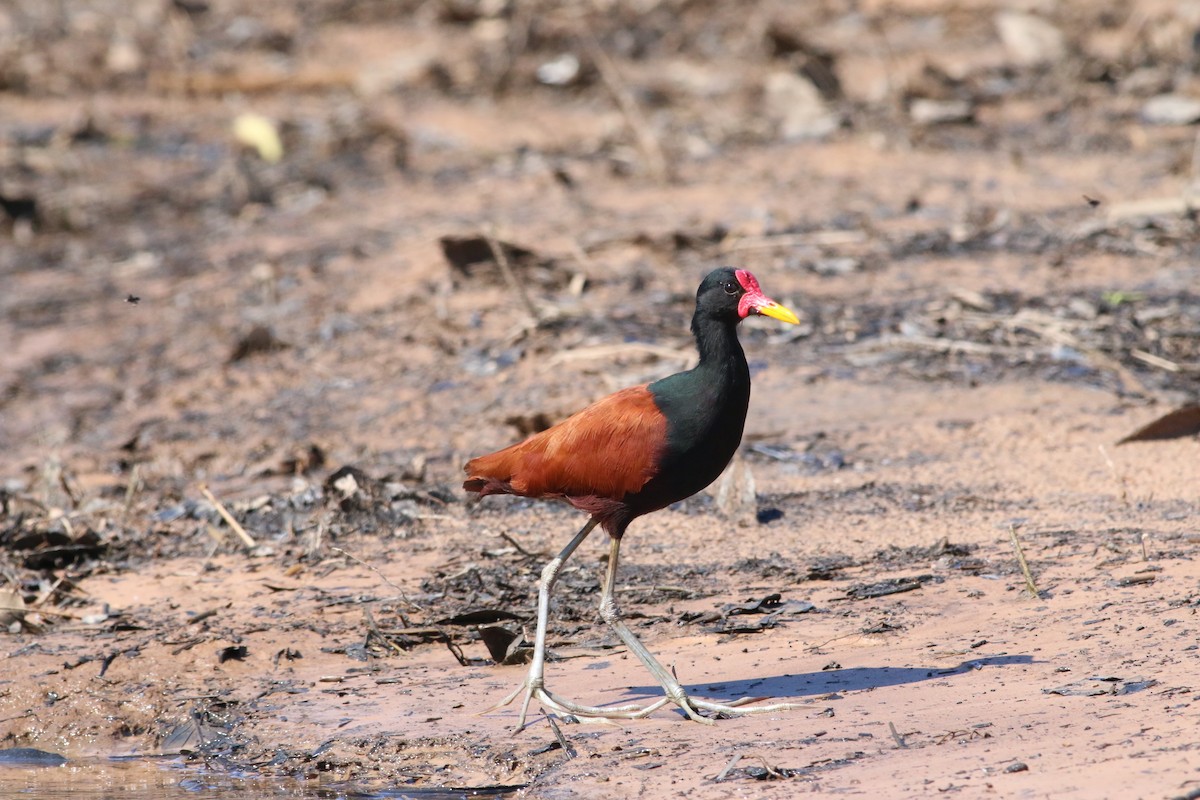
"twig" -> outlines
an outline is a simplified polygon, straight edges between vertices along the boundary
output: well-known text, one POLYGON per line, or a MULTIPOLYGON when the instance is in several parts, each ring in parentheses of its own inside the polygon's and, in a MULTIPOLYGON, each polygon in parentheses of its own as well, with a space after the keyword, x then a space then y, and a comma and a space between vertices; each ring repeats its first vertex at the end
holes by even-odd
MULTIPOLYGON (((368 606, 364 606, 363 609, 365 621, 368 627, 368 638, 372 634, 383 643, 391 648, 396 654, 403 654, 403 649, 382 633, 378 627, 368 606)), ((405 624, 408 624, 406 620, 405 624)))
POLYGON ((1110 224, 1118 224, 1131 219, 1138 219, 1157 216, 1184 216, 1196 208, 1198 198, 1188 194, 1182 197, 1176 196, 1137 200, 1114 204, 1109 208, 1107 219, 1110 224))
POLYGON ((741 759, 741 754, 735 754, 720 773, 715 778, 714 782, 721 782, 741 759))
POLYGON ((1138 349, 1131 349, 1130 356, 1149 365, 1171 372, 1179 373, 1184 368, 1177 363, 1151 353, 1138 349))
POLYGON ((569 760, 577 757, 577 751, 569 744, 556 721, 552 715, 547 715, 546 719, 550 726, 560 746, 569 760))
MULTIPOLYGON (((389 586, 395 590, 403 601, 409 605, 411 610, 418 611, 423 611, 424 609, 409 598, 403 589, 383 574, 378 568, 340 547, 330 547, 333 551, 339 553, 372 571, 389 586)), ((412 625, 403 614, 398 612, 402 622, 407 627, 412 625)))
POLYGON ((907 749, 908 746, 903 736, 899 734, 893 722, 889 721, 888 723, 888 727, 892 737, 899 748, 907 749))
POLYGON ((213 504, 219 514, 239 538, 245 547, 250 550, 256 547, 256 542, 237 521, 223 504, 211 493, 207 487, 202 485, 200 488, 201 493, 207 500, 213 504))
POLYGON ((462 649, 448 637, 444 641, 450 651, 455 658, 459 662, 460 666, 469 666, 470 663, 463 653, 462 649))
MULTIPOLYGON (((595 272, 596 266, 595 262, 586 251, 578 238, 573 237, 570 242, 572 253, 583 267, 591 272, 595 272)), ((587 278, 587 274, 583 272, 578 272, 575 276, 582 275, 587 278)), ((577 295, 582 292, 572 292, 577 295)), ((582 285, 579 289, 582 290, 582 285)))
POLYGON ((307 537, 309 540, 306 546, 306 556, 311 558, 321 549, 325 534, 329 526, 330 513, 328 511, 319 518, 313 534, 307 537))
POLYGON ((443 628, 435 626, 427 626, 425 627, 411 627, 395 629, 385 632, 389 635, 396 636, 422 637, 438 641, 448 638, 448 635, 443 628))
POLYGON ((634 132, 640 151, 652 176, 659 182, 666 182, 669 177, 667 161, 660 143, 648 124, 636 101, 626 85, 613 61, 603 50, 592 32, 589 30, 580 35, 584 45, 595 64, 606 87, 612 94, 627 123, 634 132))
POLYGON ((66 470, 60 467, 58 473, 58 481, 60 486, 71 502, 73 508, 78 508, 80 501, 80 497, 71 484, 71 480, 66 470))
POLYGON ((844 634, 833 637, 818 644, 806 646, 805 650, 808 652, 819 652, 825 647, 833 642, 861 635, 857 630, 853 632, 844 634))
POLYGON ((1019 565, 1026 581, 1026 585, 1031 595, 1036 598, 1040 596, 1030 568, 1028 564, 1014 524, 1010 524, 1009 529, 1010 537, 1015 550, 1019 565))
POLYGON ((501 244, 496 237, 491 225, 485 233, 485 238, 493 256, 511 290, 517 295, 528 313, 535 322, 540 322, 543 318, 526 291, 524 285, 518 281, 501 244))
POLYGON ((1121 493, 1120 498, 1123 505, 1129 508, 1129 502, 1127 484, 1125 479, 1118 471, 1115 465, 1103 444, 1099 444, 1098 448, 1115 480, 1121 488, 1121 493))
POLYGON ((134 464, 131 470, 123 507, 123 516, 127 518, 130 514, 134 500, 138 491, 141 487, 140 464, 134 464))
POLYGON ((513 547, 523 556, 527 558, 542 558, 545 553, 533 553, 527 550, 512 536, 505 532, 500 532, 499 536, 509 543, 513 547))
POLYGON ((13 606, 0 604, 0 612, 11 613, 15 615, 34 614, 42 614, 73 619, 82 619, 81 615, 77 613, 44 608, 33 606, 13 606))

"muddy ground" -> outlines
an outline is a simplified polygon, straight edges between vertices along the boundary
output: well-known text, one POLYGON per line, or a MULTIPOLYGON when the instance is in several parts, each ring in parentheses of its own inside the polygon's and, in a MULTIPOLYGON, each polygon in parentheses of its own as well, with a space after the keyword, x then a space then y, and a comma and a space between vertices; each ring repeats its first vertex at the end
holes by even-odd
MULTIPOLYGON (((1200 602, 1200 453, 1195 435, 1119 445, 1121 437, 1200 394, 1200 282, 1195 211, 1200 13, 1186 2, 1060 2, 1032 17, 1019 4, 928 2, 444 2, 157 0, 60 4, 15 0, 0 10, 0 592, 4 617, 0 742, 80 756, 184 752, 195 764, 364 788, 492 787, 537 798, 792 796, 1196 797, 1200 791, 1197 612, 1200 602), (619 387, 675 372, 692 358, 687 325, 699 277, 724 262, 747 268, 803 318, 799 328, 753 319, 741 329, 756 385, 745 443, 732 471, 711 491, 635 523, 625 543, 619 598, 641 637, 700 696, 790 699, 799 709, 701 726, 670 712, 603 726, 537 722, 514 737, 515 707, 485 712, 521 680, 522 665, 497 665, 483 638, 529 635, 540 565, 584 522, 573 509, 505 497, 470 503, 459 488, 462 464, 619 387)), ((586 703, 648 702, 659 690, 595 617, 605 543, 598 534, 567 566, 551 620, 549 686, 586 703)))

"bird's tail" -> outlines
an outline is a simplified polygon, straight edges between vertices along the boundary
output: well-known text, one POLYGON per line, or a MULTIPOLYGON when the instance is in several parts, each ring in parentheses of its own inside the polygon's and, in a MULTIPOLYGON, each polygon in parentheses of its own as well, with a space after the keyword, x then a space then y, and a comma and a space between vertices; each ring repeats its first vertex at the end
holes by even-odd
POLYGON ((497 494, 515 494, 513 488, 509 483, 492 478, 486 477, 472 476, 463 482, 463 487, 466 491, 478 493, 480 497, 497 494))

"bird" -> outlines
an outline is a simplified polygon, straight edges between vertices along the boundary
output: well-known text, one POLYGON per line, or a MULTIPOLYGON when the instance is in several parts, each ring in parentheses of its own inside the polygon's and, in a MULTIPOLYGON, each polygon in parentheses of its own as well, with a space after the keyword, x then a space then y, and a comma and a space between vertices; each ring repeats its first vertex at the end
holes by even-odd
POLYGON ((589 515, 586 524, 540 572, 534 651, 525 681, 490 711, 500 709, 525 693, 516 730, 524 729, 531 701, 573 719, 635 719, 674 703, 693 721, 714 724, 702 711, 726 717, 793 707, 780 703, 743 708, 758 698, 742 698, 725 705, 689 696, 675 676, 654 657, 622 619, 613 595, 622 537, 633 520, 699 493, 721 474, 739 448, 749 405, 751 384, 749 368, 736 332, 739 323, 753 313, 796 325, 800 321, 794 313, 762 292, 758 280, 747 270, 723 266, 710 272, 699 285, 691 328, 700 358, 694 368, 610 394, 562 421, 511 446, 468 461, 463 489, 482 497, 499 494, 564 501, 589 515), (597 525, 609 535, 610 547, 598 614, 663 687, 664 696, 646 706, 630 705, 601 707, 578 704, 548 690, 545 681, 546 638, 551 592, 564 563, 597 525))

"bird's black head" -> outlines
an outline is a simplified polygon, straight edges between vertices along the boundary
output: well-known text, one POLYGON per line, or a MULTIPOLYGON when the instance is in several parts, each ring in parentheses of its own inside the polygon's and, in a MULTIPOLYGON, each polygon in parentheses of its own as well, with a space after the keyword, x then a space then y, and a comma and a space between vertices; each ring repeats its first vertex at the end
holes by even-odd
POLYGON ((721 267, 709 273, 699 286, 697 293, 697 312, 704 316, 730 322, 735 324, 752 313, 768 316, 794 324, 799 322, 798 318, 788 309, 763 294, 755 277, 749 271, 727 267, 721 267))

